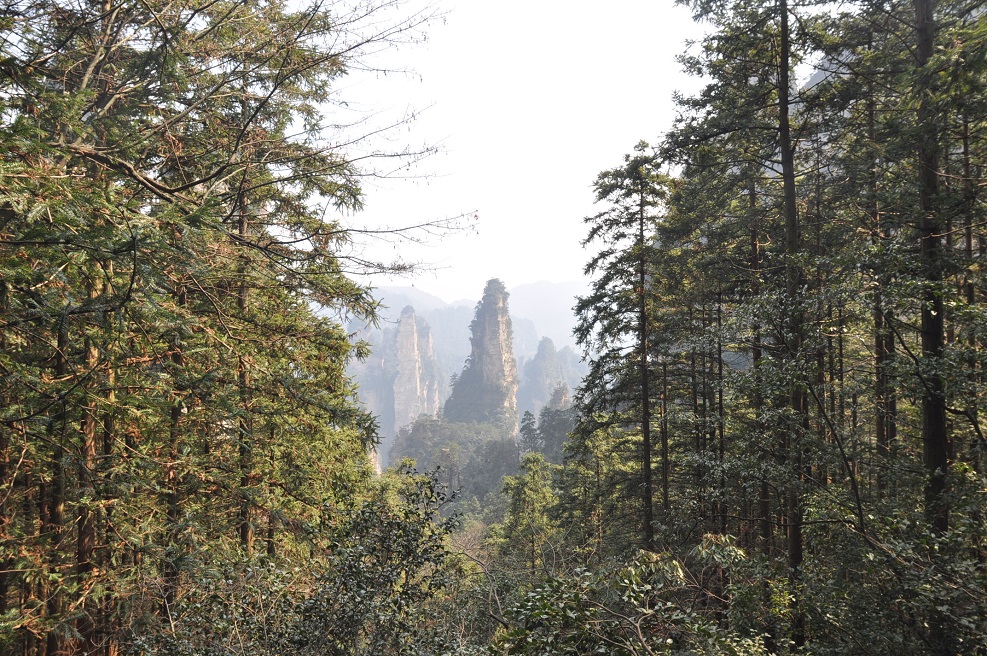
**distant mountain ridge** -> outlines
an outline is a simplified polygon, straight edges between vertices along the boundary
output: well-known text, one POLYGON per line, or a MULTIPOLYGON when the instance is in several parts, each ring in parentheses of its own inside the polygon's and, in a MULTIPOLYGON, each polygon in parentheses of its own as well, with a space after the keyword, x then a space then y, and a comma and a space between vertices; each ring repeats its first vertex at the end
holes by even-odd
POLYGON ((519 285, 510 289, 510 303, 512 315, 532 320, 541 336, 549 337, 559 350, 567 346, 579 352, 573 335, 576 319, 573 309, 577 297, 588 293, 588 284, 581 281, 574 281, 559 283, 541 281, 519 285))
POLYGON ((417 313, 428 312, 445 307, 463 305, 472 305, 465 302, 449 303, 441 298, 415 286, 381 286, 373 289, 373 294, 381 303, 382 316, 390 319, 397 320, 403 308, 409 305, 415 308, 417 313))

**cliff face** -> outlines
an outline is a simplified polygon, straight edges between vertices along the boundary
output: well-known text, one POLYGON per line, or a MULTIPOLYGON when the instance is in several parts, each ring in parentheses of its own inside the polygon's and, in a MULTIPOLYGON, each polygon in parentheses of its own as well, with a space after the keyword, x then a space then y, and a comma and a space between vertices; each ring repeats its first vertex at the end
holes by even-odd
MULTIPOLYGON (((393 331, 383 330, 373 330, 366 326, 351 325, 350 328, 356 339, 368 342, 372 353, 365 360, 354 360, 348 366, 347 371, 357 385, 360 403, 377 418, 381 440, 385 442, 392 437, 391 429, 394 423, 394 409, 393 386, 395 362, 393 331)), ((387 450, 378 450, 383 454, 387 450)))
POLYGON ((513 429, 517 426, 518 414, 516 396, 518 387, 517 364, 513 354, 513 338, 511 321, 508 309, 508 293, 501 280, 493 279, 486 284, 483 297, 476 309, 475 317, 470 326, 471 353, 461 374, 453 385, 452 391, 443 411, 446 420, 460 422, 491 422, 513 429))
POLYGON ((423 414, 435 416, 439 409, 439 373, 435 357, 431 332, 426 322, 419 325, 414 308, 408 306, 402 311, 397 328, 395 342, 396 366, 396 374, 393 385, 393 409, 394 415, 392 436, 423 414))
MULTIPOLYGON (((361 403, 378 418, 380 441, 378 454, 386 456, 395 437, 401 428, 411 423, 422 414, 436 416, 441 408, 441 399, 444 393, 444 377, 436 360, 432 335, 428 324, 417 317, 414 308, 406 307, 397 323, 376 332, 366 329, 355 331, 359 337, 371 342, 372 355, 366 361, 351 363, 349 371, 358 384, 361 403)), ((388 463, 378 462, 382 467, 388 463)))

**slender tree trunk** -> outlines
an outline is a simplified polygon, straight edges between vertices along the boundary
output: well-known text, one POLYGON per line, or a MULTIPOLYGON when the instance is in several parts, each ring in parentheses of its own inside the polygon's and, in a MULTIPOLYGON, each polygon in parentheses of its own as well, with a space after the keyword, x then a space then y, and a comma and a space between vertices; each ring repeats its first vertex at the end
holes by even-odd
MULTIPOLYGON (((700 407, 699 379, 696 348, 693 344, 690 348, 689 356, 690 372, 690 388, 693 420, 695 425, 693 431, 693 448, 698 462, 703 446, 704 429, 702 425, 703 418, 700 407)), ((701 468, 697 463, 692 466, 697 499, 698 518, 704 519, 705 496, 703 488, 703 473, 701 468)), ((695 308, 690 307, 689 312, 690 325, 693 325, 695 308)))
MULTIPOLYGON (((277 521, 273 509, 270 509, 268 513, 267 528, 265 540, 266 548, 266 553, 269 558, 273 558, 276 554, 276 529, 277 521)), ((269 451, 269 460, 273 472, 275 462, 275 456, 273 448, 269 451)), ((270 427, 270 444, 275 444, 275 427, 272 423, 270 427)))
MULTIPOLYGON (((43 486, 40 496, 42 500, 42 530, 48 540, 49 547, 46 560, 52 574, 56 574, 56 579, 39 585, 45 602, 46 614, 49 618, 62 618, 64 606, 64 595, 61 582, 57 576, 63 562, 63 542, 65 521, 67 484, 64 463, 67 425, 68 401, 62 400, 59 408, 52 419, 50 436, 53 444, 53 455, 50 463, 51 473, 51 483, 43 486)), ((55 374, 58 380, 64 380, 69 372, 68 354, 69 348, 68 318, 63 316, 59 319, 55 358, 55 374)), ((46 637, 44 650, 49 654, 55 654, 60 651, 64 643, 61 632, 50 630, 46 637)))
POLYGON ((784 202, 786 273, 786 292, 791 308, 786 334, 788 357, 794 360, 797 379, 791 382, 790 405, 792 424, 786 434, 783 452, 792 477, 786 496, 786 515, 788 534, 788 559, 792 616, 791 641, 796 650, 803 648, 806 642, 804 613, 801 606, 800 579, 803 560, 803 537, 802 533, 803 513, 801 494, 803 471, 801 438, 808 433, 809 421, 803 366, 804 319, 803 298, 804 274, 797 261, 801 251, 801 229, 799 221, 795 181, 794 148, 791 136, 790 113, 790 70, 791 62, 788 0, 779 0, 780 24, 780 42, 778 88, 779 122, 779 147, 781 159, 784 202))
POLYGON ((669 476, 670 472, 669 451, 668 408, 668 381, 667 362, 662 362, 662 383, 661 412, 662 416, 661 425, 662 478, 662 506, 666 521, 670 512, 669 489, 669 476))
MULTIPOLYGON (((12 524, 16 521, 16 512, 13 508, 16 502, 11 500, 11 495, 6 495, 0 499, 0 552, 6 556, 0 562, 0 617, 8 611, 8 598, 15 576, 13 572, 13 558, 15 541, 10 537, 12 524)), ((11 449, 12 437, 17 429, 17 422, 0 422, 0 489, 14 490, 18 473, 11 467, 11 449)), ((9 308, 9 289, 6 281, 0 279, 0 316, 8 316, 9 308)), ((6 352, 8 345, 5 332, 0 332, 0 351, 6 352)), ((0 397, 0 403, 10 403, 7 399, 0 397)))
MULTIPOLYGON (((12 427, 6 424, 0 425, 0 486, 13 488, 14 482, 6 480, 10 474, 8 465, 10 452, 10 431, 12 427)), ((10 535, 10 526, 12 519, 7 506, 7 501, 5 498, 0 504, 0 550, 4 555, 13 553, 13 540, 8 540, 6 536, 10 535)), ((8 611, 8 598, 11 576, 9 572, 12 568, 12 558, 3 558, 0 562, 0 616, 8 611)))
POLYGON ((943 280, 943 226, 935 204, 940 190, 938 184, 937 125, 924 91, 931 87, 931 73, 923 70, 932 57, 935 27, 933 0, 915 0, 917 44, 916 54, 919 71, 919 93, 918 123, 921 130, 918 156, 919 196, 919 230, 922 271, 927 287, 921 310, 921 338, 923 355, 929 365, 923 374, 922 429, 924 462, 928 476, 925 495, 926 513, 935 532, 944 533, 949 529, 949 507, 946 495, 948 460, 947 420, 943 381, 939 368, 945 345, 944 309, 940 286, 943 280))
MULTIPOLYGON (((749 205, 752 217, 750 233, 750 265, 752 284, 751 294, 756 298, 760 292, 760 276, 761 260, 756 185, 752 178, 749 190, 749 205)), ((754 379, 752 387, 752 403, 757 433, 763 433, 764 427, 762 423, 763 407, 762 385, 760 373, 762 353, 762 341, 759 326, 755 325, 752 329, 751 360, 754 379)), ((758 503, 758 519, 762 550, 766 555, 770 555, 772 550, 773 532, 770 486, 767 476, 762 474, 759 488, 758 503)))
MULTIPOLYGON (((974 255, 974 225, 979 219, 975 211, 977 196, 970 147, 970 118, 964 114, 962 121, 962 147, 964 188, 964 250, 964 258, 966 274, 961 292, 967 304, 971 306, 976 302, 976 287, 972 270, 975 266, 974 255)), ((966 409, 971 421, 975 423, 973 441, 969 451, 974 470, 981 474, 983 469, 981 449, 976 445, 978 441, 977 433, 981 430, 979 424, 979 394, 969 394, 966 409)), ((969 330, 966 340, 967 358, 967 379, 971 389, 977 389, 981 374, 978 356, 981 344, 975 331, 969 330)))
MULTIPOLYGON (((0 554, 5 555, 0 561, 0 617, 10 609, 8 597, 16 579, 13 568, 16 541, 11 537, 13 525, 16 521, 15 501, 11 494, 0 496, 0 554)), ((16 470, 12 466, 11 455, 12 437, 17 431, 18 422, 0 422, 0 489, 14 490, 18 477, 16 470)), ((8 316, 9 308, 7 283, 0 279, 0 316, 8 316)), ((8 345, 5 332, 0 332, 0 350, 6 351, 8 345)), ((5 403, 5 399, 0 396, 0 403, 5 403)))
MULTIPOLYGON (((919 214, 918 220, 922 274, 926 287, 921 309, 921 339, 923 358, 926 365, 922 374, 922 422, 923 462, 926 470, 925 513, 934 533, 941 535, 949 530, 948 474, 949 441, 944 384, 940 370, 945 344, 944 306, 941 287, 943 280, 943 224, 937 207, 939 192, 938 169, 938 142, 939 122, 929 100, 933 74, 927 68, 933 55, 936 27, 934 16, 935 5, 933 0, 914 0, 916 27, 917 96, 919 100, 917 119, 920 131, 918 152, 919 214)), ((929 621, 930 653, 940 656, 946 656, 958 653, 947 628, 947 618, 933 607, 929 621)))
MULTIPOLYGON (((78 458, 78 472, 79 498, 77 514, 76 569, 80 595, 79 604, 81 615, 75 625, 81 639, 81 649, 86 653, 95 654, 96 645, 94 616, 97 612, 93 603, 86 595, 89 579, 93 571, 93 557, 96 546, 96 522, 95 512, 91 505, 97 500, 94 479, 97 463, 97 440, 101 423, 97 403, 97 392, 92 383, 85 385, 86 395, 82 422, 80 452, 78 458)), ((95 372, 99 366, 99 350, 93 334, 85 336, 84 359, 86 375, 92 380, 96 378, 95 372)), ((94 279, 88 282, 88 297, 91 304, 100 296, 94 279)), ((89 274, 95 277, 95 271, 89 274)))
POLYGON ((896 400, 890 379, 890 369, 894 355, 894 347, 893 334, 890 329, 881 291, 879 288, 874 297, 873 317, 874 321, 875 367, 876 374, 875 387, 875 437, 878 462, 876 486, 879 494, 883 494, 887 490, 890 477, 889 469, 891 448, 896 435, 896 400))
POLYGON ((648 357, 650 349, 647 309, 648 283, 645 238, 645 195, 643 189, 639 201, 638 231, 639 263, 639 320, 638 331, 639 335, 642 427, 642 456, 644 543, 645 548, 650 550, 654 548, 654 518, 653 514, 654 494, 652 463, 651 424, 651 401, 648 357))
POLYGON ((595 487, 593 505, 596 517, 594 522, 595 528, 594 535, 596 543, 596 547, 595 552, 598 564, 602 563, 604 551, 604 527, 603 518, 604 514, 603 499, 604 492, 602 483, 603 479, 602 467, 599 454, 594 454, 594 461, 595 487))
MULTIPOLYGON (((252 481, 252 456, 253 448, 250 415, 250 374, 245 356, 241 354, 238 359, 237 372, 241 409, 238 421, 239 444, 238 449, 238 464, 240 471, 240 495, 238 517, 238 530, 241 546, 248 554, 253 551, 254 531, 249 488, 252 481)), ((237 300, 240 316, 245 319, 248 308, 248 264, 245 254, 241 254, 238 295, 237 300)), ((242 192, 239 196, 239 209, 238 232, 241 241, 245 241, 249 231, 249 221, 247 201, 242 192)))
MULTIPOLYGON (((967 304, 971 306, 976 302, 976 287, 972 269, 975 265, 974 258, 974 225, 978 219, 975 212, 976 190, 970 148, 970 116, 964 115, 962 121, 962 145, 964 188, 964 260, 966 268, 966 277, 962 291, 967 304)), ((970 439, 974 442, 969 447, 969 456, 974 470, 979 474, 983 473, 983 450, 978 443, 980 403, 980 394, 974 393, 968 396, 966 411, 974 424, 974 434, 970 439)), ((967 378, 970 389, 978 389, 982 374, 978 356, 982 345, 975 331, 970 330, 967 336, 967 378)), ((987 548, 982 531, 977 531, 971 536, 975 556, 980 563, 987 563, 987 548)), ((977 508, 970 514, 974 525, 984 527, 983 513, 977 508)))
POLYGON ((727 535, 728 512, 726 498, 727 498, 726 489, 727 485, 725 463, 725 431, 724 384, 722 329, 722 293, 718 291, 717 296, 716 325, 716 370, 717 381, 716 396, 716 408, 717 458, 719 469, 718 485, 719 523, 719 530, 721 535, 727 535))
MULTIPOLYGON (((183 390, 175 388, 172 393, 171 406, 169 413, 169 439, 165 472, 166 538, 171 543, 177 542, 180 523, 181 484, 179 472, 181 425, 183 414, 183 390)), ((164 579, 163 614, 170 615, 177 599, 180 577, 180 571, 177 565, 178 553, 172 553, 163 564, 164 579)), ((181 339, 176 333, 170 345, 172 364, 178 372, 184 368, 185 362, 181 339)), ((187 291, 182 283, 174 290, 175 304, 181 308, 187 306, 187 291)))
MULTIPOLYGON (((876 289, 873 302, 873 334, 875 354, 875 444, 878 461, 876 471, 876 485, 879 496, 883 496, 888 487, 890 476, 890 453, 897 434, 897 400, 891 380, 891 369, 894 357, 894 335, 890 323, 891 317, 884 304, 883 290, 889 282, 885 273, 878 272, 876 289)), ((884 238, 878 195, 879 191, 876 156, 871 155, 868 168, 868 191, 871 199, 868 210, 873 245, 877 246, 884 238)), ((876 111, 873 84, 868 83, 867 120, 869 141, 872 146, 877 144, 876 123, 876 111)))
MULTIPOLYGON (((115 415, 116 393, 116 369, 110 365, 107 370, 107 390, 106 394, 107 408, 103 416, 102 431, 102 471, 112 467, 116 426, 115 415)), ((105 646, 104 653, 108 656, 114 656, 117 652, 119 644, 115 633, 118 627, 114 625, 115 610, 117 606, 116 583, 112 581, 109 585, 107 598, 100 604, 96 626, 98 635, 102 635, 101 640, 105 646)), ((99 569, 105 571, 109 561, 108 554, 112 549, 110 538, 113 532, 112 506, 100 511, 101 525, 98 541, 99 549, 97 553, 96 564, 99 569)), ((109 278, 112 279, 112 266, 109 272, 109 278)), ((111 323, 111 318, 107 317, 107 322, 111 323)), ((114 472, 108 475, 115 477, 114 472)))

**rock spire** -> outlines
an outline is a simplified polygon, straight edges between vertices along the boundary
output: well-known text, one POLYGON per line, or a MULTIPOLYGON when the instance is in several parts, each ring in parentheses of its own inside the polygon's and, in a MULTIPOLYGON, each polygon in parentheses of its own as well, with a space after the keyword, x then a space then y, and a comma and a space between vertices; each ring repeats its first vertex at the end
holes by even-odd
POLYGON ((439 377, 430 328, 424 321, 419 322, 413 307, 407 305, 402 311, 396 333, 396 374, 393 386, 394 406, 394 434, 403 427, 411 423, 422 414, 435 416, 440 408, 439 393, 439 377))
POLYGON ((503 283, 497 278, 487 282, 482 299, 478 304, 470 328, 471 352, 461 373, 453 383, 450 397, 445 404, 444 417, 449 421, 494 423, 516 430, 518 418, 516 395, 518 386, 517 365, 513 352, 513 336, 508 307, 509 295, 503 283))

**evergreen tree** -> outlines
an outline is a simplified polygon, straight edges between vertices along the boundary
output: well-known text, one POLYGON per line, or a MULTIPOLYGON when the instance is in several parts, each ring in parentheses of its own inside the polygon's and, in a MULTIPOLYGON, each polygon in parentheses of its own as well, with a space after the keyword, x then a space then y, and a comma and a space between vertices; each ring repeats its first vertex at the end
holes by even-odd
POLYGON ((587 275, 597 275, 589 295, 578 299, 575 309, 578 319, 575 335, 590 361, 590 371, 581 389, 578 402, 584 426, 579 429, 583 434, 600 429, 598 422, 629 428, 633 425, 640 433, 637 456, 641 505, 640 526, 642 545, 649 549, 654 544, 654 531, 651 424, 652 420, 649 345, 651 333, 649 314, 651 279, 657 273, 652 266, 655 246, 651 240, 667 193, 668 181, 658 170, 647 145, 642 142, 636 147, 634 156, 626 155, 624 167, 601 172, 595 184, 597 201, 610 204, 609 208, 584 221, 591 226, 583 245, 601 242, 602 250, 584 267, 587 275))
MULTIPOLYGON (((933 57, 917 66, 916 7, 862 4, 844 12, 812 15, 812 7, 754 2, 692 5, 713 28, 686 65, 710 82, 697 97, 680 99, 683 115, 662 146, 662 155, 681 167, 662 220, 651 228, 650 362, 663 464, 663 515, 654 537, 662 558, 680 562, 696 586, 672 602, 673 614, 697 608, 735 640, 759 640, 769 653, 872 651, 876 653, 961 653, 982 640, 984 595, 962 581, 981 580, 984 494, 975 492, 982 470, 979 428, 981 361, 971 351, 984 315, 978 301, 970 305, 977 237, 970 209, 978 203, 970 185, 978 176, 979 123, 968 118, 968 103, 979 103, 977 90, 960 100, 955 90, 983 88, 983 18, 961 2, 932 7, 933 57), (807 86, 796 89, 790 72, 807 63, 817 67, 807 86), (928 346, 929 324, 939 322, 940 343, 928 346), (954 527, 954 502, 972 519, 954 527)), ((628 508, 639 503, 639 489, 619 483, 626 459, 606 457, 631 444, 637 413, 629 394, 619 407, 626 423, 613 414, 583 415, 566 455, 558 507, 575 550, 598 568, 618 550, 628 508)), ((578 577, 549 577, 522 611, 537 617, 563 591, 586 588, 578 577)), ((599 602, 566 607, 577 640, 604 626, 599 602)), ((621 388, 613 381, 632 380, 627 366, 623 377, 590 377, 582 388, 600 398, 621 388)), ((526 624, 522 644, 540 646, 542 633, 526 624)), ((629 330, 622 346, 634 349, 629 330)), ((630 257, 632 246, 613 249, 630 257)), ((604 584, 605 596, 620 586, 604 584)))
POLYGON ((374 302, 367 290, 347 278, 339 252, 350 236, 335 217, 360 206, 359 171, 325 119, 323 101, 357 55, 414 30, 426 17, 419 13, 390 23, 376 20, 392 3, 364 5, 347 16, 342 6, 235 3, 124 3, 13 2, 2 9, 0 49, 3 124, 0 128, 0 345, 0 476, 5 493, 0 511, 0 650, 28 654, 115 654, 139 636, 174 635, 194 623, 204 573, 241 565, 245 559, 319 553, 335 499, 361 497, 371 474, 366 452, 374 439, 374 420, 359 410, 343 368, 350 358, 364 353, 333 316, 374 317, 374 302))
POLYGON ((503 489, 509 500, 507 512, 503 522, 491 531, 501 558, 499 566, 507 570, 520 570, 527 574, 521 578, 533 578, 540 572, 549 572, 555 568, 558 553, 553 544, 557 529, 550 513, 556 502, 553 487, 553 468, 539 453, 528 453, 523 457, 518 475, 504 478, 503 489))

